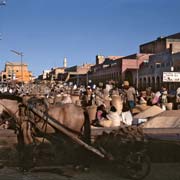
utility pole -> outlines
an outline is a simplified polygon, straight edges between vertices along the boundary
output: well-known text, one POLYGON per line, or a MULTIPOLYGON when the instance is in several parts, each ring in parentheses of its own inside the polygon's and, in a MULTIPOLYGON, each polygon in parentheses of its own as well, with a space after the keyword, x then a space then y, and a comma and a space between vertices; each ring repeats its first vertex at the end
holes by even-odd
POLYGON ((139 67, 138 56, 136 54, 136 67, 137 65, 136 69, 137 67, 136 72, 136 88, 138 91, 139 85, 138 87, 139 81, 139 67))
POLYGON ((23 60, 22 62, 23 58, 23 54, 24 53, 20 52, 14 50, 12 50, 10 51, 21 57, 21 79, 22 85, 24 80, 23 75, 23 60))

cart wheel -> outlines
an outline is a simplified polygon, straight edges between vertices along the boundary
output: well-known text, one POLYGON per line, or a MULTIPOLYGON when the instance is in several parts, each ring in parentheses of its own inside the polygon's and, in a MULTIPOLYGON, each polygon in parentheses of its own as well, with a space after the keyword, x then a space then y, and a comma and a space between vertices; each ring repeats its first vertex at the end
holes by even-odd
POLYGON ((138 152, 134 152, 136 153, 131 153, 126 157, 125 161, 126 175, 130 178, 135 180, 139 180, 142 179, 148 175, 150 171, 151 167, 150 160, 148 156, 146 154, 138 152))

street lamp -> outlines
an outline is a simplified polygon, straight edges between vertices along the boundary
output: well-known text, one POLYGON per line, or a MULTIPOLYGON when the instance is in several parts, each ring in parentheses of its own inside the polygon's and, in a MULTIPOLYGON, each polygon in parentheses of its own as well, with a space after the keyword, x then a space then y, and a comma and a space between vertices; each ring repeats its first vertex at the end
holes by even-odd
POLYGON ((136 57, 136 67, 137 65, 136 74, 136 87, 137 91, 139 87, 138 85, 139 81, 138 83, 139 75, 139 66, 138 57, 136 57))
POLYGON ((21 57, 21 82, 23 83, 24 78, 23 77, 23 66, 22 68, 23 63, 22 65, 23 53, 22 52, 18 52, 14 50, 12 50, 10 51, 21 57))

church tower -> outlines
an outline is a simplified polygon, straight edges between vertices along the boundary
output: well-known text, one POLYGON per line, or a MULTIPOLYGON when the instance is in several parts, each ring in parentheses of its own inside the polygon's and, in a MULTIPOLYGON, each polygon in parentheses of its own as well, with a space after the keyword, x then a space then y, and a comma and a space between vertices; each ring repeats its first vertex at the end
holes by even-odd
POLYGON ((67 58, 65 56, 63 63, 63 67, 66 68, 67 66, 67 58))

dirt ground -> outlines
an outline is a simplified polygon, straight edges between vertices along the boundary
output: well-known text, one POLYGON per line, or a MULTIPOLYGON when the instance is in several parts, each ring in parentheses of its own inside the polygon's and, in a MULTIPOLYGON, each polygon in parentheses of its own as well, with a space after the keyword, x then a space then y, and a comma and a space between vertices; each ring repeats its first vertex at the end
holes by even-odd
MULTIPOLYGON (((82 169, 76 169, 71 165, 67 165, 68 163, 62 165, 47 167, 36 167, 29 171, 23 172, 17 167, 11 167, 9 163, 2 163, 6 160, 13 162, 17 161, 17 152, 15 148, 11 149, 7 149, 3 150, 4 146, 6 148, 16 143, 16 138, 11 131, 5 131, 7 132, 0 131, 1 138, 0 145, 2 146, 0 150, 0 180, 16 180, 14 179, 21 180, 72 180, 110 180, 108 179, 115 180, 127 180, 127 178, 123 176, 123 172, 115 172, 112 167, 108 166, 107 164, 94 162, 94 158, 89 169, 86 171, 82 169)), ((152 163, 150 174, 143 180, 180 180, 180 163, 152 163)), ((71 159, 74 157, 67 156, 71 159)), ((50 164, 49 161, 48 157, 48 164, 50 164)), ((17 164, 17 162, 12 164, 17 164)), ((67 148, 66 151, 67 154, 67 148)), ((76 150, 75 153, 76 155, 76 150)), ((65 158, 65 153, 64 156, 65 158)))
MULTIPOLYGON (((68 180, 72 179, 83 180, 103 180, 101 179, 107 180, 111 179, 112 180, 127 180, 127 178, 118 175, 112 171, 108 171, 108 167, 98 166, 91 167, 88 171, 76 170, 71 166, 61 166, 55 169, 55 168, 50 170, 50 169, 43 168, 45 169, 34 169, 34 172, 23 172, 23 173, 18 170, 19 169, 14 167, 12 168, 8 167, 4 167, 0 169, 0 179, 3 180, 15 180, 13 179, 22 180, 68 180)), ((180 164, 171 163, 161 164, 152 164, 152 168, 150 174, 143 180, 179 180, 180 178, 180 164)))

